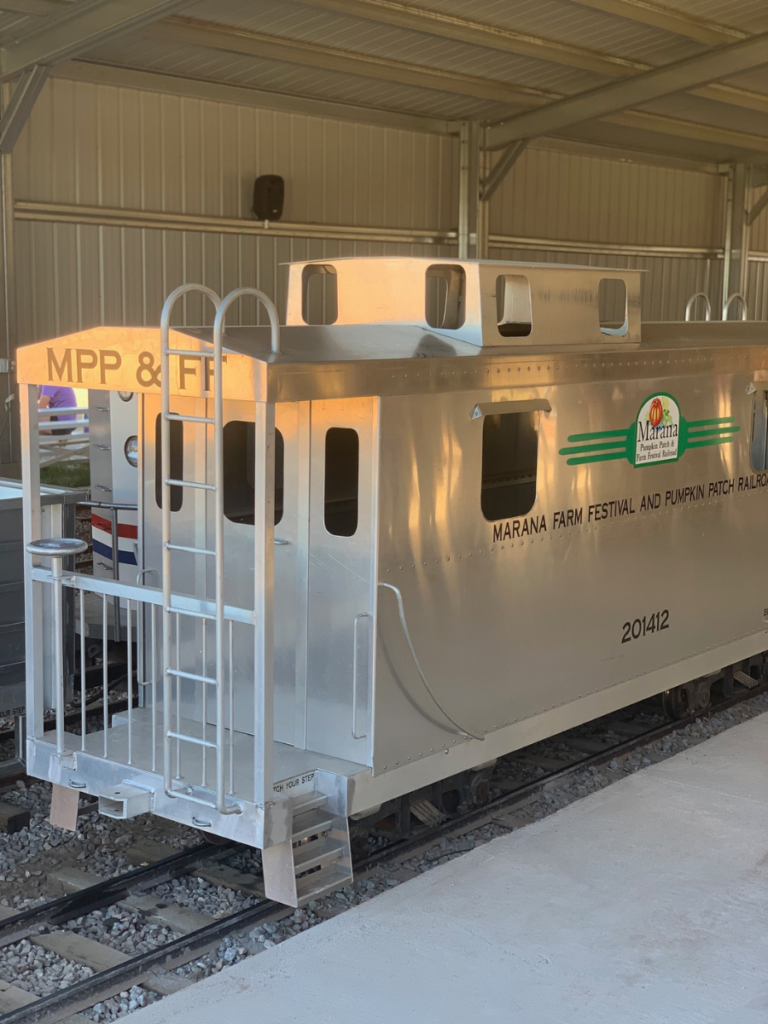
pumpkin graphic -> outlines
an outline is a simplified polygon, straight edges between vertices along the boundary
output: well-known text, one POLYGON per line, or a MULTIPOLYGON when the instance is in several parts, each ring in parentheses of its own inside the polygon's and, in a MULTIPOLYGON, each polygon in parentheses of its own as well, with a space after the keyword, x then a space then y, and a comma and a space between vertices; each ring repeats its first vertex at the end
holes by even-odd
POLYGON ((657 397, 653 399, 650 408, 648 418, 651 425, 654 428, 660 424, 663 417, 663 409, 661 399, 657 397))

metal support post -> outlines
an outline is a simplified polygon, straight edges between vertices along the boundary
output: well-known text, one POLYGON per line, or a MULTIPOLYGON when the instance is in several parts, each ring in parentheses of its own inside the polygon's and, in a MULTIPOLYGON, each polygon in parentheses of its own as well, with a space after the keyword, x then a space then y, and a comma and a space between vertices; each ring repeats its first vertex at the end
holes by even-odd
POLYGON ((525 149, 528 140, 523 140, 510 146, 490 172, 491 154, 484 144, 486 131, 476 122, 462 122, 459 134, 459 202, 458 255, 460 259, 487 259, 489 252, 490 218, 489 201, 511 168, 525 149))
POLYGON ((749 230, 747 206, 751 168, 744 164, 735 164, 729 174, 729 189, 726 217, 726 236, 723 299, 722 309, 726 308, 730 296, 734 293, 746 295, 748 278, 749 230))
POLYGON ((731 263, 732 255, 734 187, 734 176, 735 170, 734 165, 730 165, 726 177, 725 235, 723 247, 724 257, 721 300, 720 305, 721 310, 727 302, 730 292, 731 263))
MULTIPOLYGON (((41 514, 37 388, 34 384, 19 387, 20 407, 22 473, 22 509, 24 544, 28 544, 41 537, 41 514)), ((44 680, 42 652, 38 645, 38 638, 43 635, 42 588, 32 580, 32 556, 26 555, 25 560, 25 586, 24 590, 25 616, 26 706, 28 725, 32 738, 43 736, 44 698, 44 680)))
MULTIPOLYGON (((14 357, 17 340, 17 321, 14 254, 14 226, 12 156, 11 151, 4 151, 0 157, 0 223, 2 251, 2 322, 3 338, 0 356, 10 362, 14 357)), ((18 457, 14 442, 16 435, 14 409, 0 405, 0 415, 4 418, 9 414, 9 420, 1 439, 0 462, 15 462, 18 457)), ((11 100, 10 83, 4 82, 1 89, 2 110, 8 111, 11 100)), ((0 395, 6 400, 12 396, 10 372, 4 375, 4 386, 0 386, 0 395)))
POLYGON ((465 121, 461 123, 459 135, 459 193, 458 216, 458 258, 463 260, 469 258, 470 205, 470 185, 469 181, 470 167, 470 123, 465 121))
POLYGON ((26 715, 18 715, 14 717, 14 759, 23 765, 26 763, 26 715))
POLYGON ((86 542, 77 539, 56 537, 39 539, 25 544, 26 552, 30 555, 40 557, 50 557, 52 564, 51 578, 53 586, 52 624, 51 629, 53 645, 53 703, 56 715, 56 747, 59 758, 64 754, 64 719, 65 707, 63 593, 62 583, 64 558, 81 552, 87 549, 86 542))
POLYGON ((482 144, 482 137, 486 133, 478 131, 478 140, 475 152, 476 164, 476 179, 475 183, 476 191, 475 252, 475 259, 487 259, 489 251, 489 234, 490 228, 489 203, 483 194, 482 183, 487 179, 490 165, 490 153, 482 144))
MULTIPOLYGON (((110 509, 111 523, 112 555, 112 575, 115 580, 119 580, 119 543, 118 514, 116 508, 110 509)), ((121 642, 121 620, 120 601, 116 596, 114 599, 114 627, 115 643, 121 642)), ((129 678, 129 689, 131 685, 131 681, 129 678)))
POLYGON ((52 562, 53 596, 53 615, 52 632, 54 659, 53 658, 54 707, 56 715, 56 745, 57 753, 60 757, 64 751, 64 683, 63 646, 62 573, 62 557, 53 557, 52 562))
POLYGON ((275 411, 274 404, 256 400, 255 405, 255 446, 254 491, 256 496, 254 524, 255 565, 254 610, 255 617, 254 638, 254 804, 263 807, 273 799, 274 684, 273 633, 274 565, 274 485, 275 411))
POLYGON ((459 206, 458 255, 459 259, 477 258, 477 241, 478 219, 480 212, 480 185, 481 159, 479 146, 480 128, 476 122, 462 122, 459 137, 460 172, 459 177, 459 206))

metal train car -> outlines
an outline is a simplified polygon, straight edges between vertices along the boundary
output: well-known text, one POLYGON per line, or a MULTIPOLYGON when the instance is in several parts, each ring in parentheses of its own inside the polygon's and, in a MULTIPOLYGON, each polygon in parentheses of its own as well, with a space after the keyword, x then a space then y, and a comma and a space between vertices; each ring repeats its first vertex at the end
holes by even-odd
POLYGON ((99 797, 101 812, 121 818, 148 812, 261 848, 267 895, 295 906, 351 879, 349 823, 406 794, 428 790, 538 739, 759 655, 767 647, 768 597, 762 578, 768 486, 768 352, 763 325, 737 322, 640 325, 640 273, 577 267, 381 258, 290 265, 286 326, 267 297, 240 288, 223 299, 201 287, 217 310, 213 329, 170 328, 174 303, 193 286, 178 288, 167 301, 160 328, 100 328, 25 347, 17 358, 23 399, 29 774, 99 797), (72 541, 47 534, 40 513, 34 386, 60 380, 95 389, 138 394, 138 566, 134 582, 79 575, 68 568, 72 541), (102 731, 73 736, 63 723, 60 605, 65 593, 100 601, 105 620, 112 602, 122 601, 136 687, 128 709, 102 731), (257 297, 268 310, 270 327, 225 327, 227 311, 242 296, 257 297), (59 710, 56 734, 42 732, 43 711, 59 710))

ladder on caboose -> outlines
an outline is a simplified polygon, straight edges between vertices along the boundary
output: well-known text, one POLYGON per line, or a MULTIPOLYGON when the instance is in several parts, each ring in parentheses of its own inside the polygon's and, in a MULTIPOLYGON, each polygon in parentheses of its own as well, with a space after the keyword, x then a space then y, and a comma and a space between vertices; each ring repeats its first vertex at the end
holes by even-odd
MULTIPOLYGON (((164 306, 161 319, 161 459, 162 473, 163 695, 163 768, 165 793, 171 797, 178 796, 214 808, 223 814, 239 813, 243 807, 232 799, 227 800, 225 758, 227 726, 225 691, 225 650, 224 559, 222 330, 214 331, 212 343, 201 340, 199 350, 172 348, 170 344, 170 318, 176 302, 185 294, 198 291, 210 299, 218 312, 222 301, 214 291, 202 285, 184 285, 172 291, 164 306), (213 416, 193 416, 172 412, 170 406, 171 356, 206 358, 213 360, 213 416), (198 547, 175 543, 172 536, 172 494, 174 488, 198 490, 213 500, 214 540, 212 547, 198 547), (210 431, 213 435, 213 479, 176 479, 171 476, 171 426, 173 422, 190 423, 203 430, 207 446, 210 431), (213 612, 182 607, 175 597, 172 574, 174 551, 204 558, 213 564, 215 587, 213 612), (181 744, 189 744, 201 748, 203 790, 207 781, 206 763, 209 750, 215 761, 215 796, 213 802, 190 791, 189 782, 180 778, 181 744), (200 620, 203 632, 203 665, 200 673, 181 669, 179 650, 180 625, 184 619, 200 620), (181 730, 181 687, 185 684, 202 687, 203 694, 200 737, 181 730), (214 673, 208 676, 205 655, 209 622, 214 632, 214 673), (215 739, 208 739, 208 688, 213 691, 215 702, 215 739), (176 773, 173 772, 173 743, 176 751, 176 773), (172 653, 174 635, 177 641, 175 659, 172 653), (172 721, 174 703, 176 708, 175 728, 172 721)), ((230 791, 234 788, 232 749, 234 734, 234 700, 231 694, 229 711, 230 791)))

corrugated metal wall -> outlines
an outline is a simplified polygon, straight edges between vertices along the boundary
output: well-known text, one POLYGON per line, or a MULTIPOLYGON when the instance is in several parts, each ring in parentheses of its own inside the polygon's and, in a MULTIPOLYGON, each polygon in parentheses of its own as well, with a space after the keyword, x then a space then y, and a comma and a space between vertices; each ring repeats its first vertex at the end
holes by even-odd
POLYGON ((722 175, 565 152, 559 150, 530 148, 523 153, 497 192, 491 207, 491 234, 549 238, 601 244, 716 249, 723 245, 724 192, 722 175))
POLYGON ((709 295, 714 309, 720 307, 723 261, 715 255, 724 242, 725 177, 704 171, 647 165, 556 150, 530 148, 519 159, 494 198, 490 215, 491 240, 500 236, 543 239, 539 248, 497 244, 491 250, 495 259, 532 260, 645 270, 643 285, 643 318, 649 320, 682 320, 688 298, 701 289, 709 295), (596 251, 588 253, 567 249, 567 242, 591 243, 596 251), (647 248, 646 252, 611 252, 612 247, 647 248), (545 238, 558 241, 558 252, 545 247, 545 238))
MULTIPOLYGON (((45 88, 14 152, 15 199, 238 218, 250 217, 253 182, 258 173, 280 173, 288 183, 284 221, 432 229, 456 224, 457 166, 453 139, 140 91, 55 79, 45 88)), ((191 280, 207 284, 222 293, 243 284, 259 286, 284 306, 285 262, 312 258, 389 252, 425 255, 436 247, 232 235, 16 221, 16 257, 19 296, 18 330, 20 342, 58 335, 100 323, 157 323, 164 298, 177 285, 191 280)), ((193 323, 202 320, 199 300, 192 298, 186 313, 193 323)), ((244 322, 254 322, 255 307, 243 302, 244 322)))
MULTIPOLYGON (((622 269, 638 269, 644 271, 642 286, 642 320, 683 320, 688 297, 703 290, 710 298, 713 312, 719 308, 722 288, 723 260, 687 259, 676 257, 653 257, 607 254, 592 255, 576 252, 554 252, 545 250, 494 248, 490 254, 495 259, 574 264, 622 269)), ((697 307, 694 311, 694 319, 703 319, 703 310, 697 307)))
MULTIPOLYGON (((53 77, 45 87, 13 154, 13 189, 17 201, 231 218, 250 218, 253 180, 260 173, 279 173, 286 179, 287 193, 283 222, 441 232, 456 231, 458 216, 458 142, 446 137, 53 77)), ((679 319, 691 293, 704 289, 719 304, 723 260, 715 258, 723 237, 724 180, 723 175, 605 158, 543 147, 526 150, 491 204, 492 258, 645 268, 643 311, 646 319, 679 319)), ((180 282, 202 281, 222 293, 243 284, 260 286, 284 308, 285 264, 292 260, 364 254, 455 256, 454 245, 341 240, 332 238, 274 237, 138 227, 56 222, 54 218, 32 221, 19 213, 14 226, 18 343, 56 336, 101 323, 157 323, 164 297, 180 282)), ((195 297, 178 314, 194 324, 211 319, 195 297)), ((243 303, 241 321, 252 323, 258 314, 253 305, 243 303)), ((754 287, 763 294, 762 264, 753 266, 754 287)), ((0 459, 8 460, 7 438, 0 440, 0 459)), ((767 315, 763 302, 755 302, 755 314, 767 315)))

